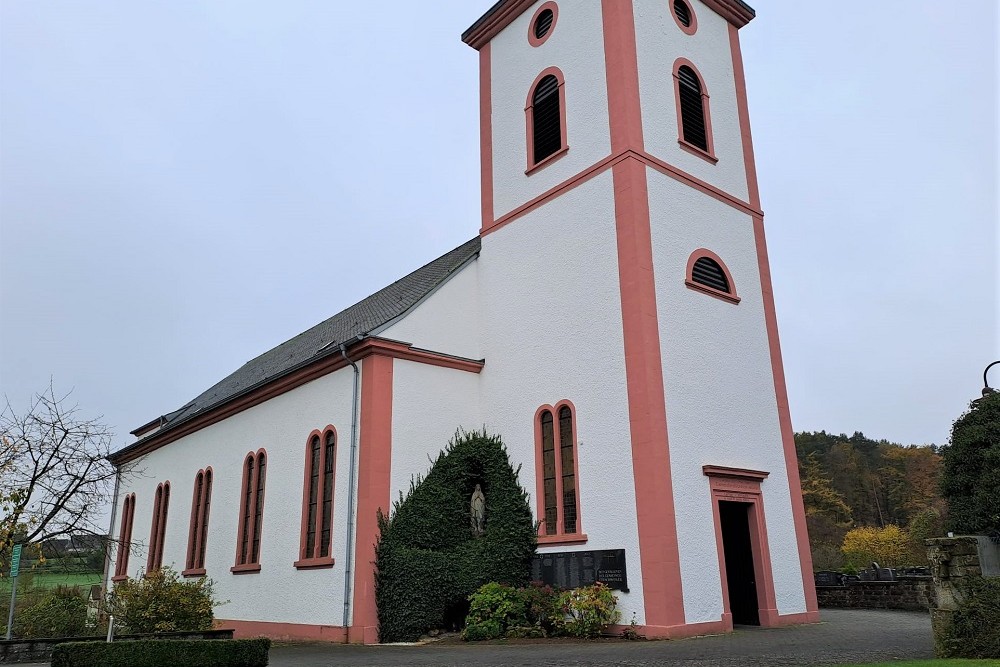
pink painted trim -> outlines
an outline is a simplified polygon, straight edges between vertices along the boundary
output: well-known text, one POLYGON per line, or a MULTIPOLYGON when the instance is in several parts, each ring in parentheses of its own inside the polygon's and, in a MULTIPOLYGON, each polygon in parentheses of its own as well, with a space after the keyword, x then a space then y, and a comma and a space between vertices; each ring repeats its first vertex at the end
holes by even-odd
POLYGON ((347 641, 347 633, 343 627, 339 626, 281 623, 258 621, 232 620, 216 619, 214 624, 217 629, 233 629, 235 638, 269 637, 274 640, 295 641, 319 641, 341 643, 347 641))
POLYGON ((372 337, 361 342, 351 353, 353 359, 363 358, 375 354, 401 360, 410 361, 479 374, 485 365, 483 360, 478 361, 460 357, 456 357, 414 347, 409 343, 382 338, 372 337))
POLYGON ((819 623, 821 619, 818 609, 817 610, 791 614, 779 615, 776 620, 775 627, 785 627, 795 625, 819 623))
POLYGON ((697 20, 697 16, 691 3, 686 0, 679 0, 687 6, 691 22, 690 26, 686 26, 682 23, 677 15, 675 8, 675 0, 666 0, 669 2, 670 12, 675 22, 682 32, 688 35, 693 35, 696 33, 698 25, 697 20))
POLYGON ((192 506, 188 540, 187 567, 182 574, 191 571, 200 571, 204 574, 204 561, 200 558, 202 551, 202 540, 207 538, 207 526, 210 509, 210 500, 214 473, 212 467, 208 466, 207 468, 199 470, 195 478, 192 493, 192 506), (198 487, 199 477, 201 481, 202 495, 198 498, 198 487))
POLYGON ((148 573, 154 570, 156 546, 159 530, 158 524, 160 507, 162 500, 162 483, 157 485, 154 497, 153 513, 151 519, 151 526, 147 559, 146 572, 148 573))
POLYGON ((533 47, 540 47, 551 35, 555 29, 558 18, 558 5, 551 0, 542 4, 535 12, 528 24, 528 38, 529 44, 533 47), (553 20, 547 32, 541 38, 535 37, 535 25, 541 13, 547 9, 552 11, 553 15, 553 20))
POLYGON ((195 560, 197 552, 196 545, 197 536, 199 532, 198 527, 202 504, 202 499, 199 495, 198 483, 200 477, 202 481, 202 492, 204 492, 204 470, 199 470, 196 474, 192 492, 192 497, 191 510, 189 522, 188 542, 186 560, 186 567, 182 574, 194 569, 195 565, 195 560))
POLYGON ((118 550, 116 560, 115 574, 112 578, 112 582, 120 581, 127 578, 127 570, 131 547, 132 526, 134 519, 135 494, 131 493, 126 495, 123 502, 122 518, 120 528, 118 550))
POLYGON ((760 199, 754 157, 747 99, 744 69, 738 32, 734 27, 730 27, 729 32, 737 95, 737 103, 750 203, 758 212, 752 216, 772 371, 781 434, 800 564, 807 615, 818 617, 818 605, 813 574, 813 567, 796 453, 781 354, 776 315, 763 222, 763 214, 759 213, 760 199))
POLYGON ((727 478, 731 479, 756 481, 758 484, 769 476, 769 472, 748 469, 709 465, 703 465, 703 475, 715 478, 727 478))
POLYGON ((681 148, 714 164, 718 162, 714 149, 714 144, 711 120, 710 99, 704 78, 694 64, 688 59, 681 57, 675 60, 672 72, 674 83, 676 114, 678 129, 678 142, 681 148), (707 151, 690 143, 684 139, 681 101, 680 96, 680 82, 677 70, 684 66, 689 67, 698 79, 701 93, 707 147, 707 151))
POLYGON ((360 641, 366 644, 378 643, 378 619, 374 593, 374 573, 375 545, 378 538, 377 511, 381 510, 387 513, 390 509, 390 482, 392 437, 393 357, 375 353, 363 358, 360 419, 357 511, 356 518, 357 532, 354 569, 353 601, 353 624, 348 634, 348 641, 360 641))
MULTIPOLYGON (((329 424, 322 430, 315 430, 310 433, 306 440, 303 480, 303 492, 302 513, 300 525, 300 536, 299 559, 293 564, 297 568, 320 567, 333 566, 333 556, 321 556, 322 508, 326 499, 324 494, 325 484, 324 476, 326 467, 326 443, 327 435, 332 433, 334 440, 334 458, 339 450, 339 438, 335 427, 329 424), (312 553, 306 553, 307 545, 309 494, 311 476, 311 444, 314 437, 319 439, 319 459, 317 464, 319 468, 317 496, 317 511, 314 520, 315 539, 312 553)), ((331 505, 330 526, 331 541, 329 548, 331 554, 333 547, 333 525, 334 509, 331 505)), ((335 498, 336 480, 336 467, 334 464, 331 493, 335 498)))
POLYGON ((568 534, 564 533, 553 535, 537 535, 537 544, 540 546, 575 545, 584 544, 589 540, 587 534, 568 534))
POLYGON ((637 159, 663 174, 695 189, 738 211, 751 215, 761 212, 744 201, 656 157, 642 151, 626 150, 620 153, 607 156, 576 175, 569 178, 502 216, 481 231, 481 235, 486 235, 524 216, 543 205, 552 198, 565 193, 601 174, 608 169, 629 158, 637 159))
MULTIPOLYGON (((535 0, 508 0, 507 4, 502 4, 491 11, 488 17, 482 18, 462 35, 463 42, 476 49, 480 49, 531 6, 535 0)), ((754 18, 754 13, 738 0, 702 0, 704 4, 717 13, 736 27, 742 27, 754 18)))
POLYGON ((491 69, 491 48, 489 42, 482 47, 479 54, 480 94, 480 125, 481 199, 481 230, 485 230, 494 223, 494 193, 492 137, 492 92, 491 69))
POLYGON ((714 466, 703 466, 703 473, 709 477, 718 558, 724 608, 723 619, 732 622, 719 503, 723 501, 730 501, 748 504, 750 536, 757 590, 759 619, 761 627, 775 627, 778 618, 774 582, 768 542, 761 487, 761 482, 770 474, 766 472, 714 466))
MULTIPOLYGON (((347 364, 340 355, 330 355, 296 372, 278 379, 250 393, 214 409, 184 425, 165 432, 162 437, 152 436, 152 440, 120 457, 113 456, 113 461, 117 466, 134 460, 163 446, 204 428, 328 374, 344 368, 347 364)), ((484 362, 416 348, 408 344, 382 339, 370 338, 362 341, 347 351, 354 359, 378 351, 406 360, 476 373, 481 372, 484 362)))
POLYGON ((558 402, 555 406, 543 405, 536 410, 534 424, 536 447, 536 505, 539 522, 537 533, 539 544, 577 544, 586 542, 587 538, 582 531, 582 499, 579 469, 579 458, 577 418, 576 408, 571 401, 565 399, 558 402), (574 475, 576 486, 576 496, 577 514, 574 533, 567 533, 564 529, 564 498, 562 484, 561 435, 559 423, 559 412, 562 407, 570 408, 573 439, 574 475), (556 490, 557 524, 555 533, 549 534, 545 532, 544 474, 543 448, 540 417, 546 411, 551 412, 553 419, 553 426, 556 490))
POLYGON ((717 254, 705 248, 699 248, 692 253, 687 264, 685 276, 685 286, 731 303, 738 304, 741 300, 737 293, 735 283, 727 266, 717 254), (730 291, 725 292, 694 281, 693 274, 693 269, 696 262, 703 257, 708 258, 717 263, 722 270, 729 285, 730 291))
POLYGON ((525 175, 529 175, 543 168, 552 162, 560 158, 564 154, 568 152, 569 147, 565 145, 563 147, 543 159, 528 169, 525 170, 525 175))
POLYGON ((561 70, 553 66, 545 69, 538 75, 530 86, 525 106, 526 131, 527 163, 525 174, 531 174, 547 165, 567 152, 569 148, 567 137, 565 86, 565 79, 561 70), (561 148, 551 155, 539 161, 534 161, 534 137, 533 98, 538 85, 545 77, 552 75, 558 80, 558 86, 561 140, 561 148))
POLYGON ((615 165, 613 169, 626 372, 639 545, 646 620, 654 625, 675 626, 684 624, 683 584, 681 579, 669 451, 668 434, 650 230, 650 219, 645 165, 640 160, 627 160, 615 165))
POLYGON ((162 567, 162 558, 170 491, 170 482, 166 481, 157 485, 155 496, 150 538, 149 551, 147 559, 147 574, 162 567))
POLYGON ((602 0, 602 15, 609 111, 611 147, 612 154, 616 155, 630 150, 643 151, 644 147, 637 58, 637 50, 632 3, 615 0, 602 0))
POLYGON ((335 561, 333 557, 318 557, 314 558, 302 559, 294 562, 293 564, 296 569, 312 569, 331 568, 335 565, 335 561))
MULTIPOLYGON (((679 626, 668 626, 638 625, 636 629, 640 636, 650 639, 681 639, 699 636, 725 634, 733 632, 731 617, 728 621, 724 618, 719 621, 713 621, 687 624, 679 626)), ((779 615, 775 617, 772 627, 786 627, 796 625, 818 623, 820 620, 818 611, 793 614, 779 615)), ((604 632, 604 636, 621 636, 622 632, 630 626, 620 625, 612 625, 604 632)))
POLYGON ((462 41, 476 49, 482 49, 490 40, 527 10, 537 0, 509 0, 507 4, 498 8, 484 21, 473 29, 471 28, 462 35, 462 41))
POLYGON ((636 157, 644 151, 633 3, 616 0, 602 0, 602 9, 612 153, 621 153, 622 159, 614 161, 612 169, 615 203, 616 229, 632 456, 645 617, 653 625, 672 626, 684 624, 684 611, 671 472, 655 284, 654 280, 646 165, 636 157))
POLYGON ((708 153, 697 146, 688 142, 682 138, 678 138, 678 144, 681 149, 714 165, 718 163, 718 158, 713 155, 708 153))
POLYGON ((261 570, 261 565, 258 563, 248 563, 244 564, 239 564, 235 565, 230 568, 231 573, 239 575, 240 574, 244 574, 259 573, 261 570))
MULTIPOLYGON (((256 537, 255 509, 257 501, 260 471, 260 464, 262 457, 266 466, 267 456, 265 448, 261 448, 254 452, 248 453, 243 460, 243 482, 241 486, 240 511, 236 547, 236 561, 230 571, 235 574, 258 571, 260 570, 260 553, 257 554, 257 560, 253 560, 253 543, 256 537), (240 562, 241 555, 240 553, 244 531, 247 531, 247 560, 244 564, 240 562), (250 525, 246 527, 246 510, 248 483, 250 487, 250 525), (252 459, 254 463, 253 474, 248 477, 246 467, 247 462, 252 459)), ((261 510, 261 528, 263 531, 263 503, 261 510)))
POLYGON ((750 215, 755 214, 762 214, 759 209, 759 204, 755 206, 700 179, 648 153, 643 153, 640 157, 647 165, 666 175, 699 191, 737 210, 750 215))
POLYGON ((480 232, 482 236, 497 230, 502 227, 536 209, 557 195, 563 194, 584 183, 607 170, 614 162, 616 156, 608 156, 585 170, 548 190, 502 216, 480 232))

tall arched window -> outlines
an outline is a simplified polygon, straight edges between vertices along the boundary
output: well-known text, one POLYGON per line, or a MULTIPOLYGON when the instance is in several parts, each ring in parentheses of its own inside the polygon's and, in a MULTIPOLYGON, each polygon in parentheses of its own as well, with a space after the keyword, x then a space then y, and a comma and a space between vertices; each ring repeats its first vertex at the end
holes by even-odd
POLYGON ((155 493, 154 506, 147 562, 147 572, 159 569, 162 565, 162 561, 166 523, 170 494, 170 483, 167 481, 158 485, 155 493))
POLYGON ((128 575, 128 564, 131 546, 132 527, 134 518, 135 502, 135 493, 125 495, 120 524, 117 555, 115 563, 115 572, 112 581, 118 581, 126 579, 128 575))
POLYGON ((230 570, 235 573, 260 571, 260 550, 266 474, 266 452, 262 449, 246 455, 243 466, 243 478, 240 501, 240 519, 238 531, 236 564, 230 570))
POLYGON ((182 575, 187 576, 200 576, 205 574, 205 557, 208 525, 213 479, 213 472, 211 467, 203 470, 199 470, 195 479, 186 567, 182 575))
POLYGON ((336 436, 336 430, 329 425, 323 432, 315 431, 308 438, 306 450, 305 476, 303 494, 302 526, 299 559, 294 565, 299 568, 331 567, 334 563, 331 553, 336 436))
POLYGON ((560 71, 556 68, 549 68, 542 73, 531 88, 526 107, 528 147, 528 172, 568 149, 566 142, 565 104, 564 80, 560 71))
POLYGON ((714 155, 709 108, 709 98, 702 79, 692 64, 684 59, 679 59, 675 65, 674 75, 679 129, 679 143, 681 147, 713 162, 718 162, 714 155))
POLYGON ((574 408, 568 401, 562 401, 556 407, 544 406, 536 412, 536 451, 538 514, 542 518, 539 537, 540 543, 584 542, 587 538, 582 533, 578 489, 578 463, 574 408))

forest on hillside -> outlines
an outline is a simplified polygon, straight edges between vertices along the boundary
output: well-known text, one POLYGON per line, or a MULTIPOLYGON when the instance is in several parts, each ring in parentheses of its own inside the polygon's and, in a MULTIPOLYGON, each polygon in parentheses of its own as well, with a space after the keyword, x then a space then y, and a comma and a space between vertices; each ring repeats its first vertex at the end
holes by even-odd
POLYGON ((865 565, 872 552, 852 553, 852 543, 888 540, 896 543, 882 559, 898 562, 881 562, 885 566, 925 565, 924 539, 943 534, 946 505, 940 493, 942 462, 940 448, 933 446, 902 445, 883 440, 871 440, 858 431, 851 436, 831 434, 821 431, 796 433, 795 438, 804 501, 815 570, 851 569, 865 565), (847 547, 845 554, 845 539, 850 531, 847 547))

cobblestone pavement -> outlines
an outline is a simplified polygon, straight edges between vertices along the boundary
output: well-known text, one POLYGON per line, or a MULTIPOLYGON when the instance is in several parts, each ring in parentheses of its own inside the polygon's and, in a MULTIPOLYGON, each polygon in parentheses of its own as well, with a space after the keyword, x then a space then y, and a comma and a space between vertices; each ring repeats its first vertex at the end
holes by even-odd
POLYGON ((774 667, 842 664, 860 662, 931 658, 934 654, 928 613, 890 611, 825 609, 821 611, 821 624, 778 629, 740 629, 729 635, 670 641, 624 642, 574 642, 467 644, 430 644, 422 646, 352 646, 321 644, 283 644, 272 647, 270 667, 389 667, 418 666, 546 667, 560 665, 578 665, 584 667, 647 667, 676 665, 682 667, 774 667))

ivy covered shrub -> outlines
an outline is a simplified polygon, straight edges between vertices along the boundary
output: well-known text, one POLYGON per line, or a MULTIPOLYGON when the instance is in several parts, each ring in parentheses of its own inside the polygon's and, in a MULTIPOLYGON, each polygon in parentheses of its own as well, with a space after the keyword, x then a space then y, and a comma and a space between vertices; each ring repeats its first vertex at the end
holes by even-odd
POLYGON ((501 439, 483 432, 457 433, 424 477, 413 482, 408 493, 395 502, 390 516, 378 515, 380 534, 376 547, 375 591, 379 622, 379 636, 381 642, 412 641, 432 629, 460 626, 469 609, 469 596, 489 581, 516 587, 527 584, 537 538, 527 494, 521 486, 501 439), (473 534, 470 500, 478 483, 485 497, 485 521, 482 535, 473 534))
POLYGON ((42 638, 77 637, 87 635, 87 604, 83 592, 77 587, 59 586, 44 593, 34 602, 16 613, 14 627, 14 635, 19 638, 31 639, 42 638))
POLYGON ((1000 659, 1000 579, 994 578, 973 577, 968 579, 962 589, 963 599, 958 608, 952 615, 951 621, 943 635, 938 637, 937 645, 939 656, 946 658, 989 658, 1000 659))
POLYGON ((981 534, 1000 534, 1000 392, 994 392, 974 401, 969 410, 958 418, 953 426, 949 445, 942 449, 943 464, 941 490, 948 503, 948 529, 958 534, 974 535, 981 534))
POLYGON ((216 604, 213 597, 212 581, 203 577, 195 580, 181 580, 175 570, 165 567, 148 573, 142 578, 137 580, 129 579, 116 584, 107 601, 107 609, 115 618, 116 631, 140 634, 146 633, 211 630, 214 618, 213 608, 216 604))
POLYGON ((598 582, 593 585, 570 590, 562 593, 559 599, 559 606, 564 615, 560 622, 563 633, 576 637, 589 638, 599 637, 604 629, 620 620, 621 614, 617 607, 617 598, 605 584, 598 582))

